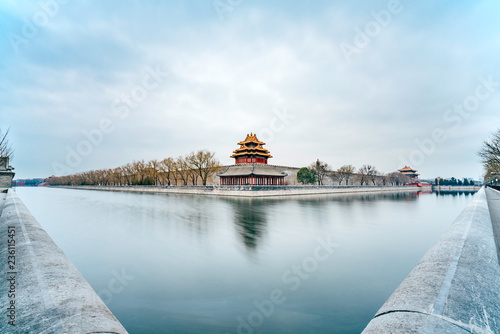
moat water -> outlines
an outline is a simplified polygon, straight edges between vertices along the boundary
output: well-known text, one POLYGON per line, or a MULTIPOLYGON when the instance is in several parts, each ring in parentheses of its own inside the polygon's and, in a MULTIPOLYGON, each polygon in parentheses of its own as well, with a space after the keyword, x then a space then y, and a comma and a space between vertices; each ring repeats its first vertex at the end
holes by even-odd
POLYGON ((448 228, 472 197, 469 193, 439 194, 421 194, 411 193, 255 199, 219 198, 183 195, 147 194, 44 188, 17 188, 16 192, 56 243, 72 261, 128 331, 132 334, 187 333, 343 333, 360 333, 377 311, 428 250, 448 228))

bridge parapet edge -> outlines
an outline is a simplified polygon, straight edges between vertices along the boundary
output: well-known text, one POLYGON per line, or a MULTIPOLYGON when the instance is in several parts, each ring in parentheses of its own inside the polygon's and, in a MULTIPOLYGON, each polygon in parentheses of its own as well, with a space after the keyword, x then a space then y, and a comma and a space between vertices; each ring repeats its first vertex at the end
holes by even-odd
POLYGON ((482 188, 462 212, 442 238, 424 256, 413 270, 384 304, 362 333, 366 334, 385 333, 500 333, 500 269, 491 219, 485 189, 482 188))
POLYGON ((1 240, 0 245, 5 261, 0 261, 0 268, 2 275, 10 284, 0 284, 0 302, 3 321, 0 321, 0 333, 109 333, 127 334, 127 332, 76 268, 40 225, 12 189, 10 188, 3 203, 0 219, 1 240), (7 254, 15 257, 15 262, 7 262, 7 254))

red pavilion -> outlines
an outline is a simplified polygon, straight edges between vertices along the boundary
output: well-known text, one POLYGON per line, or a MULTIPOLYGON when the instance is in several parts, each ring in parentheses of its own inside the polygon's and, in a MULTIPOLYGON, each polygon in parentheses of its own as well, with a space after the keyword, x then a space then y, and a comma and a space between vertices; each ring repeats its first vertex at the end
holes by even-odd
POLYGON ((223 173, 219 174, 221 185, 284 185, 284 181, 286 174, 274 166, 268 164, 268 159, 272 157, 267 149, 263 148, 264 142, 259 141, 256 135, 251 133, 246 136, 245 140, 238 143, 241 146, 232 153, 231 158, 235 158, 235 165, 228 167, 223 173))
POLYGON ((398 170, 400 173, 404 175, 409 177, 412 182, 415 182, 420 174, 417 173, 417 170, 415 170, 408 166, 404 166, 403 168, 398 170))

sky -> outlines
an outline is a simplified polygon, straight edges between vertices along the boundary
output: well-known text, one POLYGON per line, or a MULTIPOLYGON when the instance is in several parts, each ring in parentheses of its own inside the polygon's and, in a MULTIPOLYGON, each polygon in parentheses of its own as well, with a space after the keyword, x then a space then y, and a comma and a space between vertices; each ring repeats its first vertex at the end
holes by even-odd
POLYGON ((273 155, 270 164, 303 167, 318 159, 327 162, 334 170, 347 163, 360 168, 363 164, 373 165, 381 172, 392 172, 408 164, 419 171, 422 177, 481 177, 483 170, 476 153, 500 123, 500 68, 497 63, 500 49, 499 1, 492 1, 298 1, 257 0, 97 1, 56 0, 26 1, 2 0, 0 7, 0 130, 10 129, 10 140, 15 150, 13 162, 17 178, 45 177, 119 166, 133 161, 176 157, 202 149, 214 152, 222 164, 233 164, 230 156, 247 133, 256 133, 273 155))

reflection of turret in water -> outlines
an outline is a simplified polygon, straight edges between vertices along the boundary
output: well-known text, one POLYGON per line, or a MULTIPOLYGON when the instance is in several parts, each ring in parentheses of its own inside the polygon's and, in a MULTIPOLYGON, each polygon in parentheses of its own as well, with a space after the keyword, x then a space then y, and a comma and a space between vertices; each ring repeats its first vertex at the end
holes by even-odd
POLYGON ((270 202, 273 204, 274 200, 251 199, 237 198, 229 198, 225 200, 232 204, 233 204, 234 212, 234 221, 237 231, 240 235, 244 245, 247 250, 256 250, 259 242, 267 228, 266 210, 269 206, 270 202))

